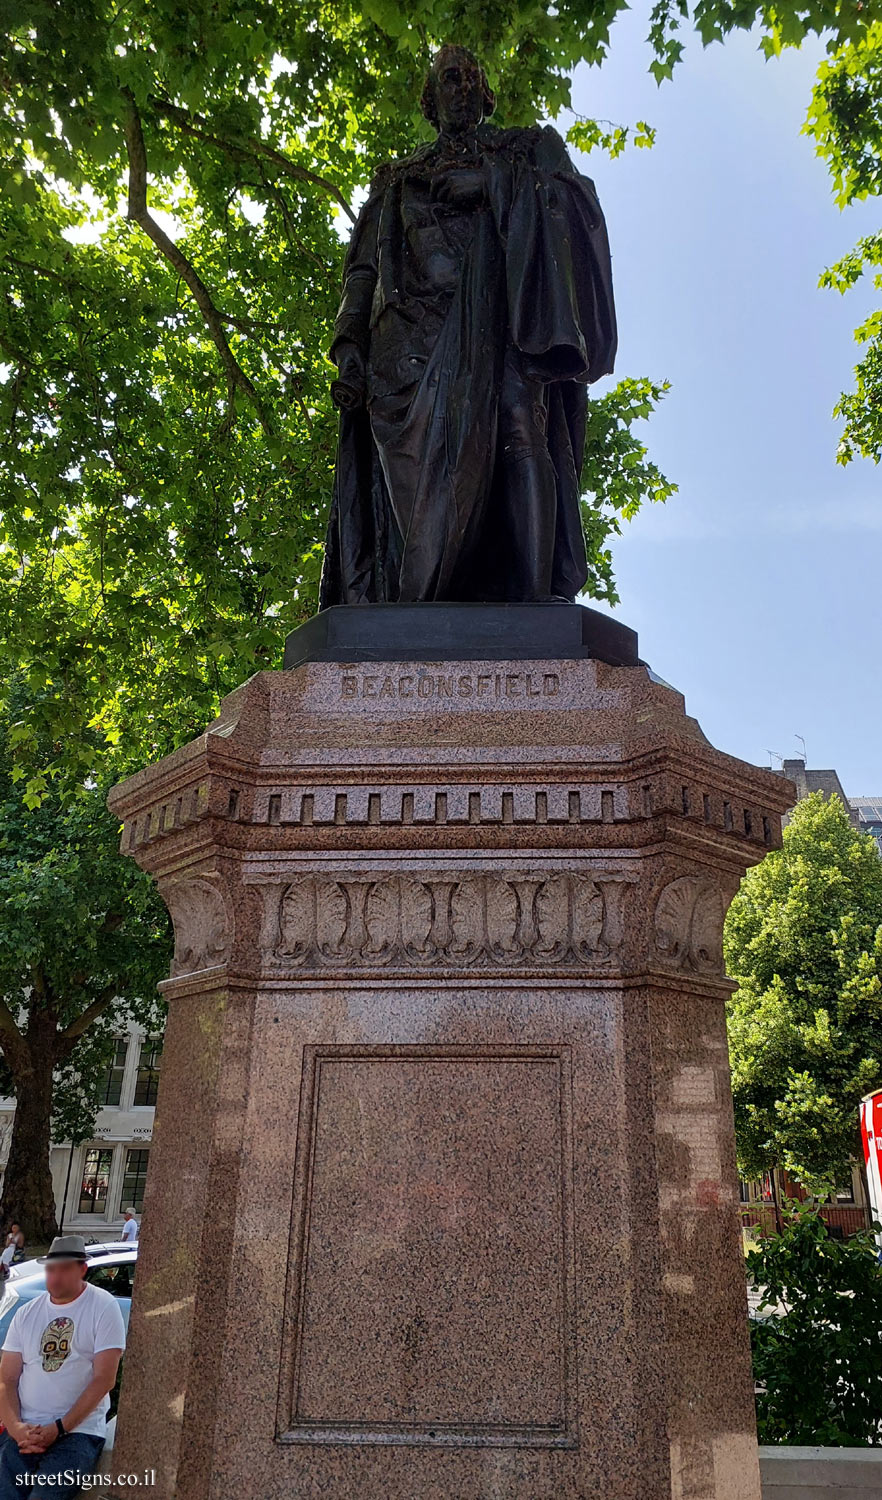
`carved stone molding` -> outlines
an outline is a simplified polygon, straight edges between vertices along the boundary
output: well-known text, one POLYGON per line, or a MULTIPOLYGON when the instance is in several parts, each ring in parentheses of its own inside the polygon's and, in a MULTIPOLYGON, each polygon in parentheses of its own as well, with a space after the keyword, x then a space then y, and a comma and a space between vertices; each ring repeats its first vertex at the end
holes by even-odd
POLYGON ((685 826, 701 824, 736 840, 773 848, 777 839, 775 815, 726 799, 705 780, 681 785, 648 771, 637 780, 570 781, 552 782, 415 782, 306 784, 248 787, 231 777, 200 781, 126 817, 121 848, 130 853, 184 831, 209 818, 228 824, 274 827, 282 830, 329 833, 344 827, 359 832, 373 828, 448 827, 462 830, 471 826, 560 827, 637 822, 663 812, 682 816, 685 826))
POLYGON ((277 790, 261 789, 255 794, 253 822, 306 827, 443 825, 496 824, 563 824, 626 821, 629 817, 628 789, 623 784, 591 785, 576 783, 539 786, 530 784, 396 784, 368 786, 348 785, 301 786, 277 790))
POLYGON ((175 946, 170 977, 174 978, 227 962, 230 953, 231 929, 221 891, 203 876, 161 883, 160 891, 172 918, 175 936, 175 946))
POLYGON ((540 968, 604 964, 621 945, 621 897, 623 881, 568 872, 500 875, 469 872, 438 877, 412 874, 338 878, 308 875, 269 891, 268 958, 272 966, 302 970, 448 967, 497 970, 530 966, 540 968))
POLYGON ((661 955, 678 969, 697 972, 718 973, 723 972, 722 931, 725 912, 722 896, 717 886, 709 879, 690 875, 675 879, 664 887, 657 900, 654 919, 656 948, 661 955))

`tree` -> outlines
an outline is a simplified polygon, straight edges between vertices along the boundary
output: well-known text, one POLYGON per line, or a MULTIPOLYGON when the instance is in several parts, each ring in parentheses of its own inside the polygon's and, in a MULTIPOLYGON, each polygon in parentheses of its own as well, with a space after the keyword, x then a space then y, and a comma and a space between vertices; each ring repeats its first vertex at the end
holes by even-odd
MULTIPOLYGON (((882 26, 877 19, 856 38, 835 49, 829 61, 822 63, 805 127, 818 143, 818 152, 829 163, 837 203, 843 208, 857 200, 879 195, 882 186, 882 26)), ((855 388, 841 397, 833 413, 845 420, 836 459, 845 465, 858 455, 879 461, 882 454, 882 309, 876 309, 855 331, 855 338, 864 351, 855 369, 855 388)), ((882 232, 864 237, 821 276, 821 285, 845 293, 867 274, 872 274, 874 288, 882 291, 882 232)))
MULTIPOLYGON (((570 72, 578 62, 603 63, 623 0, 496 0, 489 6, 450 0, 200 0, 182 9, 176 1, 14 0, 0 77, 0 619, 0 669, 24 672, 37 705, 34 728, 59 747, 36 765, 25 738, 15 746, 32 804, 61 776, 75 790, 109 743, 132 765, 163 753, 201 729, 222 695, 255 669, 279 664, 284 633, 314 608, 336 433, 325 360, 343 250, 355 203, 379 161, 410 149, 430 133, 416 102, 432 49, 452 35, 481 54, 497 93, 500 124, 523 124, 570 106, 570 72)), ((585 512, 594 595, 616 600, 609 541, 643 501, 664 499, 674 488, 649 459, 637 427, 663 395, 665 383, 631 375, 596 402, 588 435, 585 512)), ((658 81, 671 77, 690 24, 705 43, 757 22, 772 49, 826 29, 839 44, 862 36, 868 13, 852 0, 731 6, 728 0, 660 0, 652 12, 647 59, 658 81)), ((578 119, 568 132, 572 145, 618 153, 628 141, 649 146, 652 127, 578 119)))
MULTIPOLYGON (((412 148, 429 130, 416 105, 433 38, 452 27, 478 44, 500 85, 502 117, 515 121, 566 102, 561 68, 603 51, 609 18, 602 5, 584 21, 570 5, 565 38, 540 5, 504 5, 494 18, 457 15, 458 7, 335 6, 226 0, 186 8, 161 0, 131 8, 99 0, 72 1, 22 4, 4 64, 0 143, 0 300, 2 541, 0 590, 10 623, 1 647, 9 670, 25 670, 56 755, 29 768, 24 791, 33 804, 59 772, 76 787, 106 742, 123 745, 130 764, 163 753, 201 729, 223 694, 260 666, 279 665, 286 630, 314 610, 336 437, 326 358, 352 204, 380 159, 412 148)), ((632 379, 605 397, 593 430, 594 444, 612 442, 614 462, 585 504, 595 590, 615 598, 607 539, 646 496, 663 499, 671 490, 630 428, 661 397, 663 385, 632 379)), ((22 766, 32 758, 23 739, 15 748, 22 766)))
MULTIPOLYGON (((60 1131, 76 1140, 89 1133, 97 1104, 97 1089, 114 1031, 130 1016, 151 1030, 161 1022, 156 982, 167 973, 170 949, 170 920, 151 880, 118 851, 119 828, 104 804, 112 769, 102 783, 90 783, 79 796, 63 800, 53 789, 34 810, 28 810, 10 776, 9 721, 0 721, 3 751, 0 766, 0 1048, 16 1096, 16 1111, 0 1206, 1 1220, 18 1219, 30 1239, 47 1240, 57 1231, 48 1154, 53 1116, 60 1131)), ((17 711, 26 708, 19 693, 17 711)))
POLYGON ((752 1321, 751 1334, 754 1376, 757 1384, 757 1421, 759 1442, 804 1445, 876 1446, 882 1436, 882 1366, 878 1357, 882 1332, 882 1276, 872 1235, 866 1231, 841 1242, 831 1238, 818 1212, 803 1208, 789 1212, 781 1234, 765 1235, 747 1257, 747 1272, 762 1290, 758 1311, 767 1314, 752 1321))
POLYGON ((826 1196, 837 1183, 850 1181, 851 1164, 860 1154, 858 1105, 862 1096, 882 1085, 882 864, 872 837, 853 830, 840 799, 816 793, 797 804, 784 831, 783 844, 747 873, 726 917, 724 947, 728 970, 738 986, 729 1003, 728 1025, 740 1170, 746 1178, 782 1166, 811 1192, 826 1196))

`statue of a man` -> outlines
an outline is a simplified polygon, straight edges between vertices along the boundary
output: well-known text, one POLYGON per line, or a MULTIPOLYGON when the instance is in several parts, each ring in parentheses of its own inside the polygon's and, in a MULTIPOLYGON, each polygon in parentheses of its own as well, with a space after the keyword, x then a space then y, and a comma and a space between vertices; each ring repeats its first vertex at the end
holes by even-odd
POLYGON ((433 60, 422 97, 422 110, 439 131, 435 142, 379 169, 353 232, 330 356, 339 369, 331 393, 341 413, 334 496, 327 541, 320 605, 375 602, 572 600, 585 583, 588 567, 578 505, 589 383, 612 371, 617 337, 606 225, 591 181, 574 170, 561 137, 549 126, 503 130, 484 123, 495 102, 482 69, 469 51, 444 45, 433 60))

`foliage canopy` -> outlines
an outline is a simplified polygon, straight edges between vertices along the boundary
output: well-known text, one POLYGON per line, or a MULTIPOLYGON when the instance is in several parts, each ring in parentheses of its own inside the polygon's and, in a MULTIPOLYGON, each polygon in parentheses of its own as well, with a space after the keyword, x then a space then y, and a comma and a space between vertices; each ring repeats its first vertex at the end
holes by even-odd
MULTIPOLYGON (((133 1018, 151 1032, 162 1027, 156 984, 168 969, 171 923, 152 880, 119 851, 118 825, 104 804, 112 770, 77 797, 62 801, 53 788, 34 811, 26 808, 10 776, 9 719, 0 719, 0 1016, 0 1051, 4 1066, 0 1086, 16 1095, 16 1109, 0 1217, 19 1219, 28 1235, 46 1239, 54 1230, 54 1205, 49 1167, 50 1128, 54 1139, 80 1141, 91 1134, 98 1105, 98 1088, 115 1033, 133 1018)), ((12 715, 27 715, 27 699, 18 684, 13 700, 12 715)))
MULTIPOLYGON (((623 0, 497 0, 474 7, 457 0, 199 0, 183 8, 174 0, 120 6, 113 0, 4 0, 7 44, 0 67, 0 614, 0 671, 22 671, 39 708, 14 745, 28 805, 36 805, 52 780, 78 788, 106 744, 120 744, 130 765, 161 754, 201 729, 223 694, 256 669, 277 664, 285 631, 314 609, 336 434, 326 357, 346 232, 360 194, 379 160, 408 151, 430 132, 416 101, 434 47, 453 38, 480 54, 497 94, 500 124, 523 124, 568 108, 572 68, 604 61, 623 0)), ((650 460, 634 426, 651 413, 666 384, 631 375, 598 399, 588 437, 585 513, 595 595, 616 598, 608 541, 645 499, 664 499, 673 488, 650 460)), ((690 28, 706 43, 757 23, 769 52, 826 30, 835 46, 859 45, 880 1, 758 3, 754 0, 661 0, 651 11, 647 61, 658 81, 671 77, 690 28)), ((651 145, 650 125, 575 119, 570 143, 618 154, 627 141, 651 145)))
MULTIPOLYGON (((877 17, 863 32, 835 50, 832 57, 821 65, 806 126, 830 168, 837 202, 843 208, 857 200, 878 196, 882 185, 882 24, 877 17)), ((855 338, 864 350, 855 370, 855 388, 842 396, 833 414, 845 419, 837 459, 844 464, 859 455, 879 462, 882 452, 882 311, 877 309, 855 329, 855 338)), ((822 275, 821 285, 846 292, 868 273, 876 290, 882 290, 882 232, 865 236, 822 275)))
POLYGON ((812 1192, 823 1194, 851 1180, 851 1163, 859 1154, 859 1104, 861 1097, 882 1085, 882 862, 872 837, 852 829, 841 801, 816 793, 797 804, 784 831, 783 844, 746 875, 727 915, 724 938, 727 969, 739 986, 729 1002, 729 1038, 740 1170, 748 1178, 780 1165, 812 1192))
POLYGON ((804 1208, 789 1214, 781 1233, 765 1236, 747 1258, 748 1273, 763 1291, 759 1307, 761 1316, 751 1324, 754 1377, 757 1383, 757 1421, 759 1442, 767 1444, 876 1446, 882 1433, 882 1373, 878 1353, 882 1330, 882 1272, 871 1233, 864 1232, 842 1242, 831 1238, 819 1213, 804 1208))

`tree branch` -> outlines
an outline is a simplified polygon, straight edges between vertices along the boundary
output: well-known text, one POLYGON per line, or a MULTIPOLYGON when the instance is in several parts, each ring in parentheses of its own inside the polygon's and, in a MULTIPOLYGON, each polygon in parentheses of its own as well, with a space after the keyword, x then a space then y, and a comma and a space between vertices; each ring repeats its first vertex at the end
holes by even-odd
POLYGON ((0 333, 0 349, 15 363, 21 367, 26 366, 30 368, 36 368, 33 361, 21 351, 16 348, 11 344, 7 342, 4 336, 0 333))
POLYGON ((47 1008, 49 1001, 49 995, 44 973, 41 965, 39 963, 29 968, 33 988, 34 992, 43 1006, 47 1008))
POLYGON ((130 90, 123 89, 126 102, 125 135, 129 166, 128 197, 128 218, 139 225, 188 287, 201 313, 217 349, 227 379, 231 400, 236 389, 241 389, 251 401, 264 430, 269 435, 273 435, 273 424, 255 387, 233 354, 223 326, 225 320, 217 308, 209 291, 191 263, 151 215, 147 203, 147 158, 141 121, 130 90))
POLYGON ((13 1065, 15 1051, 19 1049, 19 1056, 26 1047, 26 1042, 10 1008, 5 1000, 0 995, 0 1048, 7 1057, 8 1061, 13 1065))
POLYGON ((2 259, 19 268, 28 270, 39 276, 56 281, 67 287, 73 286, 88 293, 92 290, 75 277, 60 273, 51 269, 20 258, 8 252, 2 259))
POLYGON ((149 102, 159 115, 169 120, 185 133, 215 146, 237 159, 251 161, 257 154, 271 160, 283 174, 319 187, 330 194, 343 209, 352 223, 356 223, 356 216, 340 189, 332 182, 320 175, 295 163, 264 142, 250 137, 245 145, 220 137, 208 128, 209 123, 203 118, 156 96, 151 96, 149 102))
POLYGON ((222 321, 244 333, 251 333, 262 330, 277 334, 281 329, 283 325, 264 319, 256 319, 219 312, 219 316, 222 321))
POLYGON ((60 1056, 68 1055, 74 1044, 88 1029, 113 1000, 116 990, 115 985, 108 985, 98 998, 91 1002, 81 1014, 59 1033, 60 1056))
POLYGON ((263 187, 270 195, 280 210, 285 231, 290 243, 293 243, 301 254, 312 259, 321 273, 326 273, 327 267, 320 257, 305 245, 296 230, 292 215, 284 196, 277 184, 268 178, 261 167, 260 171, 263 187))

